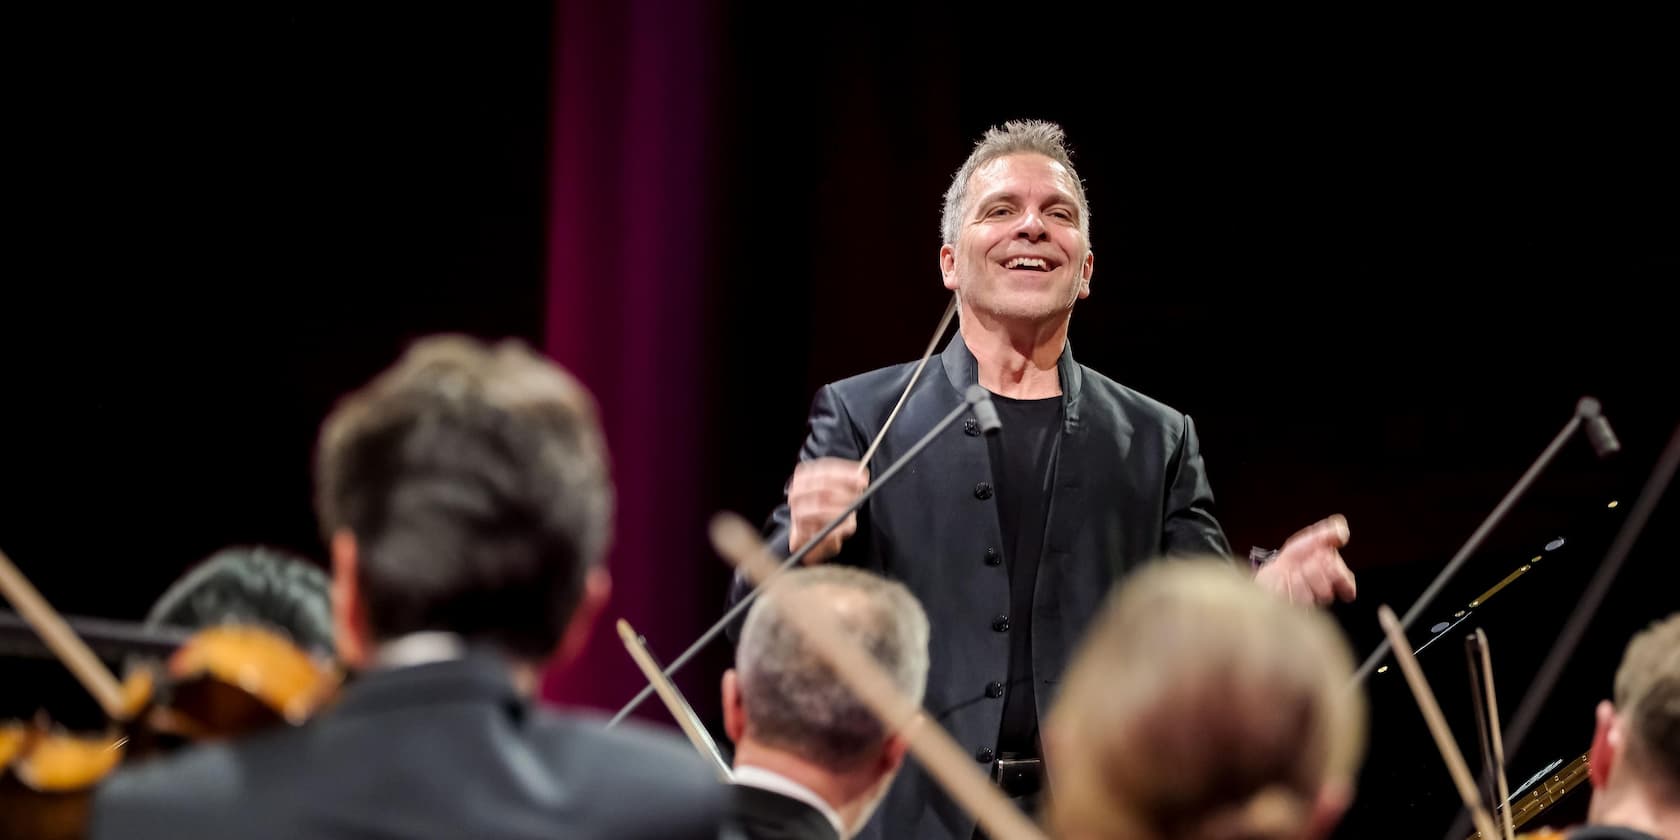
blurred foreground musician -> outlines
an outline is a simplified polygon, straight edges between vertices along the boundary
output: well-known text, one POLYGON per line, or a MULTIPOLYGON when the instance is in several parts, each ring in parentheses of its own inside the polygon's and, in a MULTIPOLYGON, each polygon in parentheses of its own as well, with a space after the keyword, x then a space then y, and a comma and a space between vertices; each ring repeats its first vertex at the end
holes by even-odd
POLYGON ((95 807, 93 836, 105 838, 567 837, 688 838, 716 837, 725 797, 708 767, 680 740, 624 726, 607 733, 594 721, 550 715, 529 700, 540 662, 576 654, 608 592, 608 576, 601 564, 611 523, 612 489, 592 399, 570 376, 514 343, 488 347, 461 337, 440 337, 419 342, 392 368, 340 403, 323 425, 317 455, 317 509, 333 558, 333 615, 339 656, 363 672, 330 708, 302 727, 227 744, 200 747, 122 773, 102 787, 95 807))
POLYGON ((232 546, 219 550, 182 575, 158 598, 144 620, 144 627, 200 629, 230 624, 254 625, 279 632, 304 651, 326 659, 335 657, 328 577, 318 567, 301 557, 268 545, 232 546))
POLYGON ((1568 840, 1648 840, 1680 838, 1680 613, 1676 613, 1632 637, 1614 680, 1614 699, 1600 702, 1596 710, 1596 726, 1589 759, 1589 777, 1594 790, 1588 813, 1588 825, 1569 831, 1568 840))
POLYGON ((908 746, 904 734, 886 730, 869 708, 829 669, 782 614, 780 598, 797 591, 832 612, 836 626, 872 656, 902 694, 919 704, 925 689, 928 667, 929 622, 920 604, 903 585, 858 569, 834 566, 789 571, 778 577, 749 611, 738 643, 736 667, 724 674, 723 691, 725 728, 736 745, 734 764, 735 817, 747 840, 837 840, 853 837, 869 819, 900 768, 908 746))
POLYGON ((1113 591, 1070 668, 1068 680, 1046 723, 1050 792, 1046 822, 1059 840, 1314 840, 1328 836, 1351 801, 1353 781, 1363 752, 1366 710, 1362 690, 1348 688, 1354 668, 1350 648, 1334 623, 1320 611, 1288 604, 1221 561, 1210 558, 1149 564, 1113 591))

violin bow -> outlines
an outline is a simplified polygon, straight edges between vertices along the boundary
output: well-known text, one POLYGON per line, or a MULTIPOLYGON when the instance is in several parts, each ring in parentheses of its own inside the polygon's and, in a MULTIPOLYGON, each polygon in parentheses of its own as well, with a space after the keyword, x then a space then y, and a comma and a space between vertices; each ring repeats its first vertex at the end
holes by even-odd
POLYGON ((1405 632, 1477 548, 1578 429, 1584 428, 1594 450, 1601 459, 1619 450, 1620 446, 1602 413, 1599 402, 1595 398, 1583 396, 1578 402, 1574 414, 1539 456, 1407 611, 1400 622, 1402 632, 1399 639, 1384 639, 1357 670, 1351 682, 1356 685, 1368 676, 1381 658, 1395 645, 1405 646, 1405 632))
POLYGON ((1378 616, 1386 635, 1393 644, 1397 660, 1453 781, 1465 806, 1470 812, 1475 826, 1484 839, 1496 837, 1492 821, 1482 804, 1478 789, 1445 721, 1439 706, 1417 661, 1405 641, 1404 632, 1392 609, 1384 603, 1378 607, 1378 616))
POLYGON ((714 764, 722 782, 727 783, 734 781, 732 771, 715 743, 700 720, 674 683, 666 677, 642 640, 626 620, 620 619, 617 623, 617 631, 627 651, 657 692, 679 726, 700 754, 714 764))
MULTIPOLYGON (((1677 425, 1606 555, 1594 575, 1521 701, 1513 718, 1508 741, 1510 754, 1515 755, 1536 719, 1545 700, 1552 690, 1598 608, 1680 465, 1680 425, 1677 425)), ((1463 837, 1463 830, 1456 830, 1448 837, 1463 837)))
POLYGON ((1485 772, 1493 774, 1497 787, 1490 797, 1496 797, 1500 805, 1494 806, 1493 815, 1506 840, 1514 840, 1514 821, 1509 806, 1510 796, 1505 767, 1505 759, 1489 649, 1486 634, 1479 626, 1467 639, 1473 704, 1476 708, 1478 729, 1482 736, 1479 744, 1483 752, 1485 772))
POLYGON ((0 550, 0 591, 24 620, 32 626, 46 644, 93 697, 110 720, 124 720, 128 715, 122 689, 114 675, 41 595, 4 552, 0 550))
POLYGON ((900 397, 876 436, 861 458, 858 473, 861 475, 867 472, 870 460, 880 445, 922 371, 955 314, 958 306, 958 299, 954 291, 951 299, 923 355, 911 375, 900 397))
MULTIPOLYGON (((781 603, 782 616, 797 629, 802 639, 825 661, 852 693, 865 702, 889 731, 904 731, 910 750, 927 772, 963 807, 975 817, 988 836, 1000 840, 1045 840, 1045 835, 989 781, 943 729, 897 689, 880 667, 858 644, 847 639, 824 609, 797 609, 794 604, 781 603)), ((711 537, 716 551, 760 585, 778 572, 778 562, 748 521, 727 512, 712 518, 711 537)))

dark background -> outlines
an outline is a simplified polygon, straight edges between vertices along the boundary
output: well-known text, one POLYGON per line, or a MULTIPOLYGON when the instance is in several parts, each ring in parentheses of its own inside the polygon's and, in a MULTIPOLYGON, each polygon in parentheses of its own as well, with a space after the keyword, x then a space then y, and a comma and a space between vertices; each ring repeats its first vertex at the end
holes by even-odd
MULTIPOLYGON (((1474 765, 1461 635, 1476 623, 1488 630, 1508 719, 1680 416, 1667 295, 1680 270, 1680 134, 1668 119, 1677 67, 1648 20, 1317 17, 1083 18, 1045 8, 832 7, 800 25, 753 4, 687 7, 683 33, 706 58, 685 123, 658 143, 693 150, 698 167, 670 178, 704 200, 683 236, 704 243, 667 282, 704 304, 649 303, 656 317, 691 319, 702 369, 698 404, 667 407, 703 444, 678 469, 694 479, 683 523, 725 508, 760 518, 778 499, 818 384, 919 353, 947 300, 935 270, 939 198, 973 140, 990 124, 1022 116, 1065 124, 1092 204, 1097 273, 1069 334, 1079 360, 1195 416, 1232 545, 1271 545, 1332 511, 1349 516, 1359 600, 1333 609, 1361 657, 1377 643, 1376 605, 1405 609, 1567 420, 1581 394, 1598 396, 1626 448, 1603 463, 1577 437, 1413 630, 1414 640, 1562 535, 1568 542, 1421 656, 1474 765)), ((555 82, 556 43, 581 36, 610 46, 661 31, 660 3, 603 12, 525 4, 501 8, 252 6, 200 14, 86 10, 12 19, 8 268, 0 304, 0 545, 63 612, 134 620, 182 570, 225 544, 264 542, 323 559, 309 507, 309 460, 316 425, 339 393, 362 382, 416 336, 444 329, 554 343, 544 304, 560 263, 548 249, 557 103, 585 87, 607 101, 624 73, 555 82)), ((1513 784, 1555 758, 1579 755, 1627 635, 1677 604, 1660 577, 1676 554, 1671 499, 1635 551, 1512 770, 1513 784)), ((1450 785, 1393 673, 1374 681, 1373 745, 1348 837, 1394 821, 1438 834, 1452 818, 1450 785)), ((86 716, 56 665, 17 660, 0 663, 0 715, 86 716)), ((659 562, 701 565, 692 610, 709 621, 720 612, 727 573, 695 534, 677 532, 659 562)), ((709 721, 727 650, 713 645, 679 683, 709 721)), ((684 624, 645 631, 667 661, 702 629, 684 624)), ((633 119, 594 126, 607 144, 642 148, 633 119)), ((607 218, 601 254, 661 243, 617 241, 607 218)), ((651 590, 620 579, 619 604, 651 590)))

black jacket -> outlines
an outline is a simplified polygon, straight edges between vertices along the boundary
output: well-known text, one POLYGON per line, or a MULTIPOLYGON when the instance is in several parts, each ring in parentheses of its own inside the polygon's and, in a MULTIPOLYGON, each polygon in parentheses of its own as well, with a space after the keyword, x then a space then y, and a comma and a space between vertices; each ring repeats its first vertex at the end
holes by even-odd
POLYGON ((733 824, 745 840, 840 840, 832 824, 821 812, 802 801, 771 791, 745 785, 732 785, 733 824))
MULTIPOLYGON (((1077 363, 1066 346, 1058 364, 1063 396, 1063 429, 1033 600, 1032 665, 1040 715, 1048 711, 1065 667, 1113 583, 1143 562, 1168 554, 1231 554, 1219 523, 1193 423, 1188 416, 1077 363)), ((1002 700, 987 695, 987 684, 1007 678, 1009 645, 1004 617, 1010 606, 1010 582, 1004 561, 988 443, 970 416, 953 424, 875 494, 859 512, 858 529, 836 559, 901 580, 919 597, 931 621, 930 670, 925 706, 978 761, 989 764, 1000 728, 1002 700)), ((915 365, 903 363, 824 386, 814 397, 802 461, 824 456, 859 459, 889 415, 915 365)), ((962 401, 968 387, 977 383, 977 362, 959 334, 925 368, 871 463, 871 477, 879 476, 962 401)), ((910 761, 863 836, 870 837, 970 840, 975 823, 910 761)), ((771 546, 787 557, 789 513, 785 498, 766 528, 771 546)), ((749 586, 737 575, 731 601, 742 598, 749 586)))
POLYGON ((492 655, 476 654, 464 659, 369 673, 347 686, 337 704, 301 727, 225 744, 209 745, 124 770, 97 791, 91 836, 98 838, 458 838, 542 840, 557 838, 716 838, 727 807, 726 790, 685 742, 626 724, 607 732, 598 721, 555 716, 518 698, 503 664, 492 655))

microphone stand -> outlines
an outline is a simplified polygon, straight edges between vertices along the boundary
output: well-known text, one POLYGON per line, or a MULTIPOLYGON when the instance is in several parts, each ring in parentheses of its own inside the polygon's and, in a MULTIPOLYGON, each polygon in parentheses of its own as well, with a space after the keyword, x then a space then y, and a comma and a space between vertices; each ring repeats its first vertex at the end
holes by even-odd
MULTIPOLYGON (((1401 619, 1400 628, 1402 635, 1474 552, 1576 431, 1585 423, 1588 436, 1596 453, 1602 458, 1618 450, 1620 446, 1601 413, 1599 403, 1591 397, 1581 397, 1576 411, 1564 427, 1424 591, 1401 619)), ((1392 650, 1390 640, 1386 636, 1355 673, 1352 684, 1357 685, 1369 675, 1379 661, 1392 650)))
MULTIPOLYGON (((987 391, 979 385, 970 385, 963 402, 944 416, 898 460, 863 490, 857 499, 781 563, 775 573, 763 579, 662 671, 668 679, 723 630, 754 601, 765 585, 782 572, 795 565, 865 503, 882 485, 894 476, 951 424, 971 409, 984 434, 993 436, 1001 427, 1001 421, 987 391)), ((651 684, 644 688, 608 721, 607 728, 613 727, 655 692, 655 687, 651 684)))
MULTIPOLYGON (((1570 658, 1630 551, 1680 465, 1680 424, 1675 430, 1612 545, 1570 616, 1553 647, 1521 701, 1513 719, 1505 752, 1507 756, 1514 756, 1537 718, 1541 707, 1560 676, 1564 665, 1570 658)), ((1455 839, 1465 837, 1462 816, 1447 836, 1455 839)))

